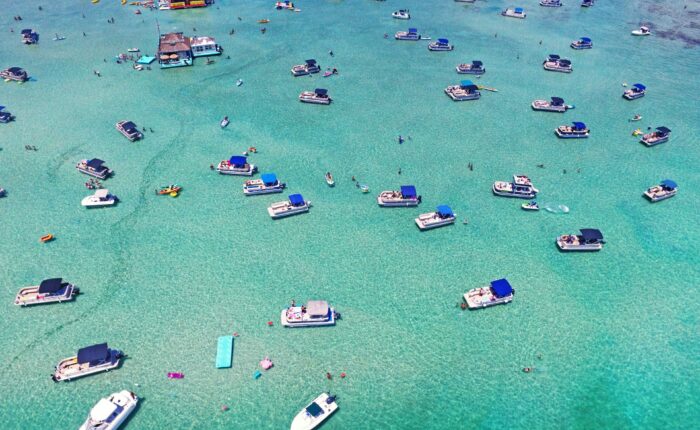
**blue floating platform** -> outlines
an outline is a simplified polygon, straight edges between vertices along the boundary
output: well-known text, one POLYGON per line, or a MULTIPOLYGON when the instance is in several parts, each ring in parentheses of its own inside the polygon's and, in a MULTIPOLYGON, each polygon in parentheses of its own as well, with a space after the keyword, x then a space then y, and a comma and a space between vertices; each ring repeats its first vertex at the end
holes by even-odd
POLYGON ((156 57, 146 56, 141 56, 137 61, 138 64, 150 64, 155 61, 156 57))
POLYGON ((217 350, 216 363, 216 368, 228 368, 232 367, 232 363, 233 345, 234 340, 233 336, 222 336, 218 338, 217 350))

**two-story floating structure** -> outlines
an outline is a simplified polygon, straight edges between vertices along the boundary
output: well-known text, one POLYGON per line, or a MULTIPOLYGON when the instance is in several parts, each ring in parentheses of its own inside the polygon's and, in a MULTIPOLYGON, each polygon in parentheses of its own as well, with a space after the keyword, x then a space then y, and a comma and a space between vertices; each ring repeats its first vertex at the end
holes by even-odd
POLYGON ((217 44, 215 39, 213 37, 205 36, 196 36, 190 38, 190 46, 193 57, 199 57, 215 55, 221 55, 223 52, 223 48, 217 44))
POLYGON ((182 32, 170 33, 160 35, 158 54, 158 59, 161 68, 168 68, 186 66, 192 65, 192 52, 190 44, 190 38, 184 36, 182 32))

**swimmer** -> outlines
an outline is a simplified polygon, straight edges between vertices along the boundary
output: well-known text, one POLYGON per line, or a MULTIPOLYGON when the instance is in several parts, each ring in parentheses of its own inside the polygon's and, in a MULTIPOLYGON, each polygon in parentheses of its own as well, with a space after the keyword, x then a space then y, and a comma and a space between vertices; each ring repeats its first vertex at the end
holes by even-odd
POLYGON ((400 176, 402 172, 402 170, 399 166, 398 173, 400 176))
POLYGON ((332 379, 332 375, 328 372, 326 374, 327 379, 330 380, 332 379))
POLYGON ((329 54, 332 58, 334 55, 333 51, 331 50, 330 49, 329 54))

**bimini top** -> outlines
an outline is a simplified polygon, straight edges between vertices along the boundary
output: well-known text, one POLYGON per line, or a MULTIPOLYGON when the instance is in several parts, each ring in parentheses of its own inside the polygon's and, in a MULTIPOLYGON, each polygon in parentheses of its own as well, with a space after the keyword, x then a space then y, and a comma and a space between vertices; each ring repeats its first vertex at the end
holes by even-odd
POLYGON ((576 130, 585 130, 586 128, 586 127, 585 123, 581 122, 573 122, 573 128, 576 130))
POLYGON ((307 314, 313 317, 323 316, 328 315, 329 309, 329 304, 325 301, 308 301, 306 308, 307 314))
POLYGON ((668 128, 664 126, 660 126, 662 127, 657 127, 656 129, 659 134, 663 134, 663 135, 671 133, 671 130, 668 128))
POLYGON ((21 29, 21 34, 25 35, 26 34, 30 34, 32 33, 32 29, 23 29, 22 31, 21 29))
POLYGON ((441 205, 436 208, 438 216, 445 218, 448 217, 453 217, 454 215, 451 208, 449 206, 445 205, 441 205))
POLYGON ((304 62, 309 66, 315 66, 317 62, 316 61, 315 59, 309 59, 304 62))
POLYGON ((409 28, 408 31, 409 34, 417 34, 418 32, 419 31, 415 28, 409 28))
POLYGON ((548 61, 556 61, 560 59, 561 57, 559 55, 555 54, 549 54, 548 59, 548 61))
POLYGON ((470 80, 462 80, 460 83, 460 87, 463 89, 473 90, 477 90, 479 88, 470 80))
POLYGON ((440 38, 437 41, 439 45, 447 45, 449 44, 449 40, 448 39, 440 38))
POLYGON ((277 183, 277 179, 276 174, 272 173, 261 174, 261 178, 264 184, 268 186, 273 185, 277 183))
POLYGON ((494 295, 498 298, 502 298, 513 294, 513 289, 509 282, 505 278, 501 279, 495 280, 491 282, 491 289, 494 295))
POLYGON ((581 37, 580 40, 581 42, 586 43, 591 43, 592 40, 588 37, 581 37))
POLYGON ((672 190, 677 188, 678 186, 676 182, 672 180, 668 179, 663 179, 665 180, 661 181, 661 185, 665 188, 670 189, 672 190))
POLYGON ((302 206, 306 203, 305 202, 302 195, 300 194, 291 194, 293 195, 289 195, 289 199, 290 203, 294 206, 302 206))
POLYGON ((644 91, 646 89, 645 85, 644 85, 640 83, 636 83, 633 85, 633 89, 636 89, 638 91, 644 91))
POLYGON ((483 62, 478 60, 473 60, 472 62, 472 66, 474 66, 476 68, 481 68, 479 67, 483 66, 483 62))
POLYGON ((599 230, 595 229, 582 229, 580 230, 582 239, 587 242, 595 241, 599 241, 603 239, 603 235, 602 234, 599 230))
POLYGON ((520 7, 516 7, 515 9, 515 13, 523 13, 524 11, 524 9, 520 7))
POLYGON ((565 66, 569 66, 571 65, 571 61, 567 59, 559 59, 558 61, 560 65, 565 66))
POLYGON ((128 121, 122 124, 122 128, 128 132, 131 132, 138 131, 135 124, 131 121, 128 121))
POLYGON ((104 161, 99 159, 94 158, 96 159, 92 159, 87 162, 87 167, 89 167, 95 170, 102 170, 103 168, 104 161))
POLYGON ((39 286, 38 293, 54 293, 61 290, 62 284, 62 278, 53 278, 51 279, 47 279, 42 281, 39 286))
POLYGON ((306 408, 306 412, 310 415, 314 417, 318 417, 318 416, 323 414, 324 413, 321 407, 315 402, 313 402, 306 408))
POLYGON ((551 97, 551 105, 556 106, 562 106, 564 103, 564 99, 563 99, 559 97, 551 97))
POLYGON ((327 94, 327 89, 318 88, 314 90, 315 94, 319 96, 326 96, 327 94))
POLYGON ((14 75, 21 75, 27 73, 20 67, 11 67, 7 69, 7 71, 14 75))
POLYGON ((79 349, 78 351, 77 358, 78 363, 82 364, 83 363, 95 364, 106 361, 110 358, 110 352, 107 343, 103 343, 79 349))
POLYGON ((407 185, 405 186, 401 186, 401 195, 405 198, 416 198, 417 194, 415 186, 411 185, 407 185))
POLYGON ((247 163, 247 158, 244 156, 239 156, 235 155, 230 157, 229 162, 229 163, 235 167, 244 167, 247 163))

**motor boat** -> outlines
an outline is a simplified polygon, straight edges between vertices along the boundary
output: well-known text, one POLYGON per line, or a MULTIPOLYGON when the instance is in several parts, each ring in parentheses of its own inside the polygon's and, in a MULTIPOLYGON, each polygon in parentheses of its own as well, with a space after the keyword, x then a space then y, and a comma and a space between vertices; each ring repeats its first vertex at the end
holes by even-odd
POLYGON ((104 165, 104 161, 99 159, 83 159, 75 166, 80 172, 96 178, 104 180, 111 175, 113 171, 104 165))
POLYGON ((602 233, 596 229, 580 229, 580 235, 563 235, 558 237, 556 241, 558 248, 562 251, 600 251, 605 243, 602 233))
POLYGON ((523 8, 519 7, 515 7, 517 8, 508 8, 502 11, 501 14, 502 16, 515 18, 524 19, 526 18, 526 14, 523 8))
POLYGON ((115 124, 115 128, 122 134, 130 141, 133 142, 139 140, 143 138, 143 134, 139 131, 135 123, 131 121, 124 120, 119 122, 115 124))
POLYGON ((535 188, 530 179, 530 178, 524 175, 513 175, 513 182, 501 181, 495 181, 492 186, 492 191, 496 196, 512 197, 526 199, 533 199, 538 194, 539 190, 535 188))
POLYGON ((471 64, 463 63, 464 64, 459 64, 456 68, 457 73, 462 74, 469 74, 480 75, 485 74, 486 70, 483 66, 482 62, 478 60, 473 60, 471 64))
POLYGON ((336 397, 332 396, 328 393, 322 393, 309 404, 300 411, 294 418, 291 424, 290 430, 313 430, 319 426, 335 412, 338 408, 336 401, 336 397))
POLYGON ((554 130, 556 135, 560 138, 585 138, 589 137, 590 131, 584 123, 580 122, 573 122, 571 126, 563 125, 554 130))
POLYGON ((398 40, 417 41, 421 39, 421 36, 416 28, 409 28, 408 31, 399 31, 395 33, 395 39, 398 40))
POLYGON ((220 125, 220 126, 222 129, 227 127, 228 126, 230 122, 228 116, 226 116, 221 120, 220 125))
POLYGON ((86 420, 78 430, 116 430, 126 421, 129 416, 135 409, 139 400, 136 394, 127 390, 123 390, 112 394, 108 397, 100 399, 98 403, 92 408, 86 420))
POLYGON ((678 190, 678 186, 676 182, 669 179, 665 179, 658 185, 648 188, 643 194, 652 202, 657 202, 672 197, 676 195, 678 190))
POLYGON ((545 70, 564 73, 571 73, 573 70, 573 68, 570 60, 562 58, 558 55, 554 54, 550 54, 547 59, 543 63, 543 67, 545 70))
POLYGON ((640 142, 648 146, 654 146, 658 144, 664 143, 668 141, 670 137, 671 130, 664 126, 660 126, 662 127, 657 127, 655 131, 643 135, 640 142))
POLYGON ((422 202, 422 197, 417 194, 415 186, 412 185, 400 186, 400 191, 393 191, 395 190, 381 192, 377 198, 378 205, 384 207, 412 207, 417 206, 422 202))
POLYGON ((317 88, 313 91, 305 91, 300 94, 299 97, 300 102, 306 103, 317 104, 329 105, 332 100, 328 94, 326 89, 317 88))
POLYGON ((39 285, 21 288, 17 294, 15 299, 14 304, 20 306, 27 306, 54 303, 59 303, 73 300, 76 295, 79 294, 79 289, 69 282, 64 282, 62 278, 52 278, 43 280, 39 285))
POLYGON ((408 10, 397 10, 392 13, 392 17, 396 19, 407 20, 411 18, 408 10))
POLYGON ((292 66, 291 71, 292 75, 296 77, 301 76, 318 73, 321 71, 321 67, 317 63, 315 59, 309 59, 305 61, 305 64, 298 65, 292 66))
POLYGON ((513 299, 515 291, 506 279, 499 279, 491 282, 489 285, 473 289, 464 294, 463 297, 469 309, 475 309, 484 308, 497 305, 510 303, 513 299))
POLYGON ((7 81, 12 81, 23 82, 28 81, 29 77, 26 71, 19 67, 11 67, 0 71, 0 78, 1 78, 7 81))
POLYGON ((226 175, 247 176, 251 176, 258 171, 255 165, 247 163, 247 157, 234 155, 228 160, 222 160, 218 165, 216 169, 220 174, 226 175))
POLYGON ((260 179, 246 180, 243 186, 243 192, 246 196, 276 193, 282 193, 286 187, 286 184, 280 182, 274 173, 263 173, 260 179))
POLYGON ((335 325, 336 321, 336 314, 334 308, 329 306, 326 301, 313 300, 308 301, 306 305, 298 306, 291 306, 281 311, 281 325, 287 327, 299 327, 326 326, 335 325))
POLYGON ((118 198, 110 193, 108 189, 99 189, 95 191, 94 195, 88 196, 81 200, 81 205, 88 208, 112 206, 118 202, 118 198))
POLYGON ((643 84, 639 83, 635 83, 632 87, 624 91, 622 97, 628 100, 634 100, 645 96, 646 88, 643 84))
POLYGON ((645 26, 641 26, 639 29, 631 31, 632 36, 647 36, 651 35, 651 32, 649 28, 645 26))
POLYGON ((477 87, 472 81, 468 80, 463 80, 459 85, 455 85, 449 86, 444 90, 447 95, 454 101, 476 100, 480 98, 481 94, 477 87))
POLYGON ((558 97, 551 97, 551 101, 543 100, 534 100, 531 105, 532 109, 538 111, 543 111, 564 113, 567 109, 571 109, 573 106, 566 105, 563 98, 558 97))
POLYGON ((333 187, 335 184, 334 178, 330 172, 326 172, 325 177, 326 182, 328 186, 333 187))
POLYGON ((559 0, 540 0, 539 5, 543 7, 559 7, 563 6, 563 3, 559 0))
POLYGON ((420 216, 414 220, 420 230, 427 230, 449 225, 454 223, 456 219, 456 214, 454 214, 450 207, 445 205, 441 205, 436 208, 436 211, 419 215, 420 216))
POLYGON ((592 40, 588 37, 582 37, 577 40, 571 42, 570 46, 574 49, 579 50, 586 49, 590 49, 593 47, 592 40))
POLYGON ((14 120, 16 118, 11 113, 6 111, 2 111, 3 108, 4 110, 4 106, 0 106, 0 123, 8 123, 14 120))
POLYGON ((56 367, 52 378, 55 382, 66 381, 89 375, 114 369, 118 367, 124 355, 121 351, 109 348, 107 343, 102 343, 79 349, 76 356, 71 357, 61 360, 56 367))
POLYGON ((533 201, 527 203, 523 203, 521 206, 523 210, 530 211, 539 211, 540 208, 537 202, 533 200, 533 201))
POLYGON ((288 201, 277 202, 268 207, 268 214, 274 219, 281 218, 308 212, 311 205, 311 201, 306 201, 301 194, 293 194, 289 196, 288 201))

